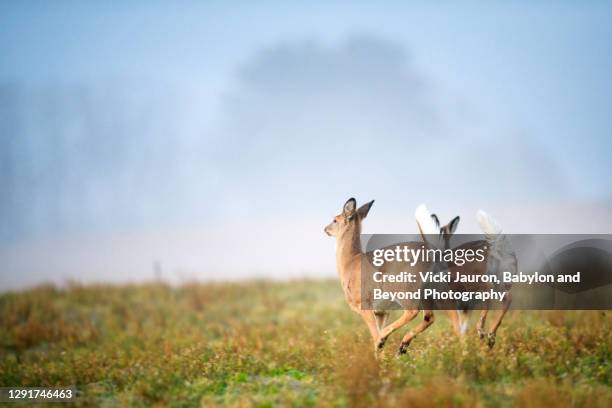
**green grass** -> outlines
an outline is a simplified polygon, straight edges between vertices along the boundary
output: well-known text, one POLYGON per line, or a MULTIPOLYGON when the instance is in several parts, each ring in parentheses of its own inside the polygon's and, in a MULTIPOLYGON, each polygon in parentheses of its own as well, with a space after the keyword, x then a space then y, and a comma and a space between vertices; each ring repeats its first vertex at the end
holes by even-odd
POLYGON ((61 290, 48 285, 23 292, 0 294, 0 386, 55 386, 75 384, 79 392, 78 405, 127 406, 379 406, 522 406, 545 407, 559 406, 612 407, 612 346, 610 314, 602 312, 510 312, 499 331, 495 349, 489 350, 477 340, 472 322, 469 335, 461 341, 453 335, 444 312, 437 312, 435 324, 412 342, 407 356, 395 356, 402 335, 397 333, 390 337, 384 353, 376 360, 365 324, 345 305, 338 281, 301 281, 274 283, 257 281, 238 284, 191 284, 176 288, 160 284, 124 286, 72 286, 61 290))

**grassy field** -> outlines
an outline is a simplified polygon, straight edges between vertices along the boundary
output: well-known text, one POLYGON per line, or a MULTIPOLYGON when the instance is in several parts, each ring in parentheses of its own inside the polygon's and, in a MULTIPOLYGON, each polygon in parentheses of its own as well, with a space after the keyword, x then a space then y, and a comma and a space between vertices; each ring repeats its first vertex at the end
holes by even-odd
POLYGON ((285 283, 251 282, 236 284, 190 284, 175 288, 161 284, 125 286, 71 286, 63 290, 45 286, 23 292, 0 294, 0 386, 77 385, 80 405, 128 406, 385 406, 446 407, 511 406, 540 407, 565 406, 612 407, 612 344, 610 312, 511 312, 499 332, 496 347, 489 351, 474 335, 474 314, 469 336, 462 341, 453 336, 444 312, 438 312, 433 326, 413 341, 407 355, 396 357, 401 335, 393 334, 380 358, 376 360, 366 327, 346 306, 339 284, 334 281, 298 281, 285 283))

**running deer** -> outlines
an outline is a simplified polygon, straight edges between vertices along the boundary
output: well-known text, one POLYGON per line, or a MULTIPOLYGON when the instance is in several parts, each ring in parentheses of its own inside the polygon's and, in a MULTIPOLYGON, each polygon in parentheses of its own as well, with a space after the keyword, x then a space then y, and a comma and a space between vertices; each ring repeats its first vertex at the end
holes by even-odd
MULTIPOLYGON (((385 321, 388 315, 390 303, 373 301, 374 310, 362 310, 361 279, 362 265, 367 268, 371 267, 371 271, 364 271, 368 273, 375 270, 372 265, 372 252, 366 253, 362 251, 360 236, 362 222, 368 214, 374 201, 370 201, 358 208, 355 198, 350 198, 346 202, 341 213, 333 218, 332 222, 323 229, 327 235, 335 237, 336 241, 336 266, 347 303, 353 311, 360 315, 367 325, 374 343, 375 351, 383 348, 389 336, 415 318, 419 312, 419 308, 415 308, 412 303, 399 300, 395 302, 404 309, 402 315, 396 320, 390 324, 385 326, 385 321)), ((406 353, 408 346, 415 336, 427 329, 434 321, 434 314, 430 307, 422 307, 424 313, 422 322, 413 330, 407 333, 402 339, 399 350, 400 354, 406 353)), ((417 262, 413 267, 399 262, 388 262, 376 271, 392 274, 404 271, 418 273, 417 271, 430 270, 431 265, 423 262, 417 262)), ((423 284, 418 283, 403 283, 405 290, 415 291, 423 284)), ((413 242, 400 244, 416 248, 423 245, 419 242, 413 242)))
MULTIPOLYGON (((510 245, 499 224, 483 210, 479 210, 476 215, 477 220, 485 236, 484 240, 471 241, 460 245, 452 249, 472 250, 485 249, 485 262, 467 262, 461 266, 448 262, 448 267, 452 274, 470 275, 491 273, 500 275, 504 271, 517 272, 517 261, 516 256, 510 245)), ((434 213, 430 215, 425 206, 422 205, 416 215, 417 223, 422 230, 426 230, 430 233, 438 233, 446 248, 450 248, 450 239, 456 230, 460 219, 456 217, 446 225, 440 226, 438 218, 434 213)), ((485 324, 488 312, 488 305, 484 305, 477 327, 477 331, 481 340, 486 338, 488 346, 492 348, 495 343, 497 331, 512 301, 512 297, 510 292, 511 284, 500 283, 500 288, 506 292, 503 302, 501 312, 487 334, 485 330, 485 324)), ((466 284, 455 283, 453 290, 470 291, 488 290, 492 285, 487 283, 466 284)), ((456 314, 458 321, 453 321, 453 325, 460 325, 462 334, 467 329, 467 310, 456 314)))
MULTIPOLYGON (((427 246, 434 249, 442 247, 448 248, 450 244, 448 240, 457 227, 459 220, 458 216, 443 228, 439 228, 439 222, 438 217, 434 214, 430 214, 425 205, 418 206, 415 212, 415 216, 417 220, 417 225, 423 240, 427 246), (443 230, 449 233, 448 238, 443 234, 443 230)), ((467 319, 464 311, 460 311, 455 309, 448 309, 447 313, 451 322, 455 334, 459 336, 463 335, 467 329, 467 319)))

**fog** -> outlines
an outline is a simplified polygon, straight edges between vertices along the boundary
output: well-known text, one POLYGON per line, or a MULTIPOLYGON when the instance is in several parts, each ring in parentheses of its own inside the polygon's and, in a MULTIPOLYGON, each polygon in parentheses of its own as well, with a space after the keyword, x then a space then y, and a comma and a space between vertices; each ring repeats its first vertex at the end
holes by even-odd
MULTIPOLYGON (((201 24, 174 9, 167 17, 161 4, 147 11, 166 24, 131 28, 129 15, 142 16, 141 6, 92 10, 78 6, 73 17, 29 5, 7 9, 0 45, 9 57, 0 64, 0 287, 19 287, 43 282, 168 280, 172 282, 263 277, 331 276, 334 272, 333 243, 321 230, 349 196, 377 200, 365 227, 369 233, 415 233, 414 208, 424 201, 444 218, 461 214, 460 232, 478 232, 472 215, 481 207, 495 216, 508 232, 610 233, 612 185, 605 175, 610 171, 611 127, 600 102, 609 103, 611 61, 600 57, 611 45, 601 42, 600 10, 576 16, 561 35, 577 32, 593 41, 576 55, 575 44, 563 42, 543 55, 534 53, 557 29, 528 20, 526 26, 540 41, 514 39, 491 53, 485 36, 462 43, 464 51, 475 54, 442 67, 436 63, 436 45, 448 55, 453 47, 447 40, 464 29, 456 21, 437 37, 424 38, 417 30, 391 33, 373 23, 387 19, 392 26, 397 23, 391 15, 369 17, 365 9, 349 18, 353 23, 341 28, 326 19, 319 28, 305 28, 303 22, 292 28, 277 22, 247 41, 245 32, 228 35, 223 28, 201 24), (79 22, 54 34, 58 41, 42 55, 38 39, 59 22, 79 22), (18 47, 13 41, 35 16, 42 24, 18 47), (130 33, 124 44, 104 20, 117 15, 119 32, 130 33), (84 52, 94 45, 85 39, 100 41, 100 55, 84 52), (533 87, 533 76, 545 72, 541 87, 533 87), (185 34, 177 16, 185 17, 191 30, 185 34), (176 41, 155 42, 163 33, 176 41), (523 69, 502 62, 521 60, 523 69), (29 63, 36 54, 40 64, 34 69, 29 63), (574 66, 558 65, 565 59, 574 61, 574 66), (491 73, 488 68, 497 58, 500 62, 491 73), (227 50, 215 40, 225 38, 227 50), (82 41, 66 35, 86 35, 82 41)), ((529 9, 532 17, 547 12, 560 21, 568 19, 564 6, 551 10, 529 9)), ((215 8, 214 13, 244 19, 246 14, 215 8)), ((472 16, 476 26, 487 19, 487 14, 472 16)), ((198 6, 193 8, 205 20, 213 18, 198 6)), ((249 19, 260 24, 269 18, 259 14, 249 19)), ((290 22, 296 15, 279 9, 290 22)), ((340 10, 330 6, 329 12, 340 17, 340 10)), ((493 36, 506 34, 503 24, 493 36)), ((505 10, 487 10, 492 16, 505 10)))

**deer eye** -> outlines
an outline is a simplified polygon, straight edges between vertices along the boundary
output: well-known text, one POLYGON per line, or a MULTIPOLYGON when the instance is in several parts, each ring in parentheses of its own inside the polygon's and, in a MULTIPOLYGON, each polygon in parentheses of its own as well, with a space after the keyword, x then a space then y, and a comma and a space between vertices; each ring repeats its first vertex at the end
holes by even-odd
POLYGON ((337 220, 335 219, 333 219, 333 223, 337 223, 337 220))

